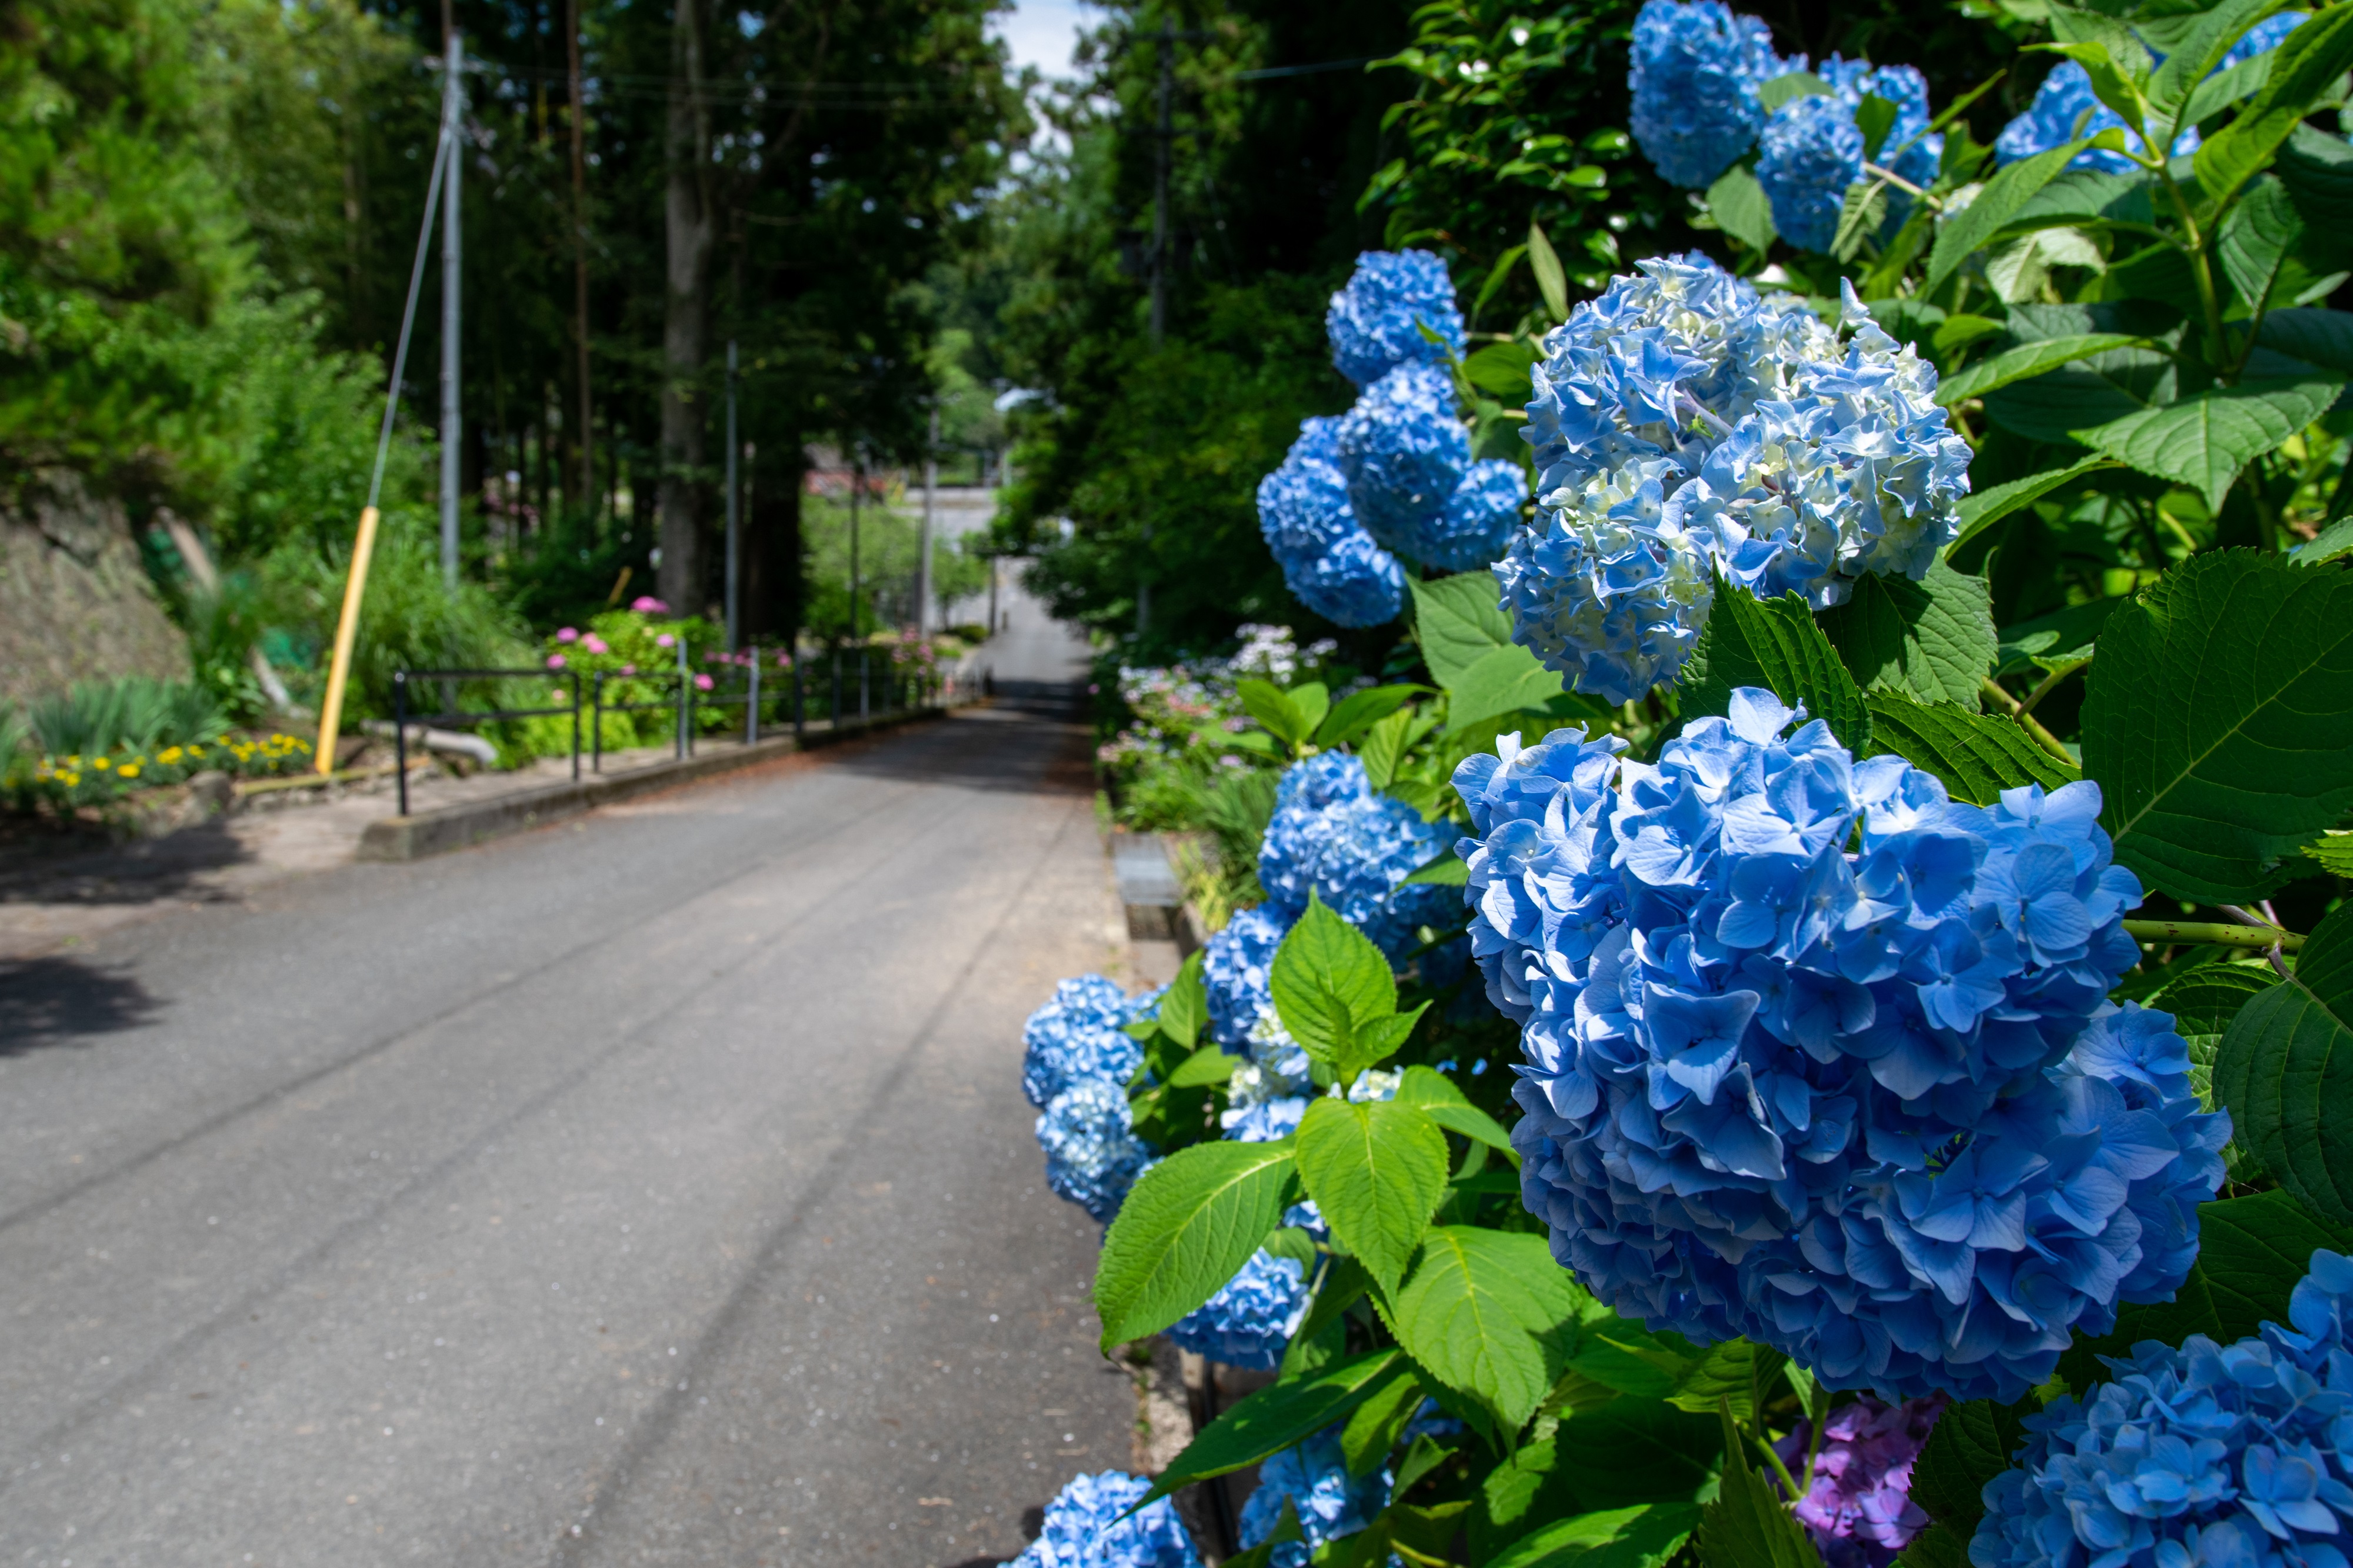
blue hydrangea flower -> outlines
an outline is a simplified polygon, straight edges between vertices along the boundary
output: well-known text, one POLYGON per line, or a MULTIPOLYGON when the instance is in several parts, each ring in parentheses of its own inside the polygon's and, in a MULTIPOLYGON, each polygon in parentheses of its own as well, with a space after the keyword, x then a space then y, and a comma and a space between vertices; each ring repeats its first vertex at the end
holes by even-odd
POLYGON ((1360 1479, 1350 1478, 1340 1444, 1341 1426, 1336 1424, 1293 1447, 1276 1454, 1261 1465, 1259 1483, 1244 1504, 1239 1522, 1240 1542, 1246 1549, 1267 1540, 1280 1524, 1286 1500, 1291 1504, 1305 1541, 1280 1544, 1271 1552, 1271 1568, 1306 1568, 1315 1547, 1364 1530, 1388 1503, 1392 1479, 1386 1468, 1360 1479))
POLYGON ((1148 1479, 1108 1469, 1094 1475, 1079 1474, 1044 1510, 1041 1532, 1022 1554, 1004 1568, 1200 1568, 1200 1560, 1169 1498, 1161 1498, 1130 1515, 1125 1511, 1151 1490, 1148 1479))
POLYGON ((1306 1310, 1308 1297, 1303 1268, 1297 1258, 1276 1257, 1261 1248, 1218 1294, 1166 1331, 1167 1336, 1178 1347, 1222 1363, 1249 1370, 1270 1371, 1278 1366, 1306 1310))
MULTIPOLYGON (((2007 123, 1995 143, 1998 164, 2005 165, 2111 128, 2120 131, 2133 152, 2144 151, 2143 143, 2116 113, 2097 100, 2085 68, 2076 61, 2063 58, 2045 77, 2028 110, 2007 123)), ((2137 172, 2139 166, 2122 153, 2089 148, 2074 157, 2068 166, 2120 174, 2137 172)), ((2200 142, 2195 127, 2185 129, 2175 141, 2170 153, 2178 157, 2194 154, 2200 142)))
POLYGON ((1620 704, 1674 677, 1705 625, 1714 594, 1708 544, 1666 520, 1667 485, 1682 476, 1670 458, 1637 459, 1547 496, 1539 529, 1522 532, 1493 569, 1517 640, 1566 677, 1573 689, 1620 704))
POLYGON ((2353 1533, 2353 1353, 2345 1328, 2353 1312, 2353 1261, 2320 1249, 2291 1298, 2291 1328, 2273 1323, 2227 1347, 2194 1334, 2178 1350, 2145 1340, 2126 1357, 2104 1358, 2114 1375, 2082 1399, 2062 1395, 2025 1420, 2028 1435, 2014 1465, 1984 1487, 1986 1511, 1969 1548, 1974 1568, 2040 1568, 2084 1563, 2151 1564, 2153 1568, 2345 1568, 2353 1533))
POLYGON ((1023 1090, 1032 1105, 1042 1108, 1074 1082, 1085 1079, 1105 1079, 1124 1086, 1142 1063, 1142 1046, 1123 1027, 1140 1015, 1134 1002, 1115 983, 1102 975, 1092 973, 1059 983, 1053 998, 1031 1015, 1024 1028, 1023 1090))
POLYGON ((1469 432, 1454 412, 1453 384, 1446 371, 1426 363, 1411 363, 1400 365, 1366 387, 1339 424, 1336 440, 1339 462, 1356 519, 1384 549, 1410 552, 1424 524, 1443 508, 1465 475, 1471 461, 1469 432))
POLYGON ((1647 259, 1546 337, 1545 360, 1534 367, 1526 431, 1539 466, 1536 527, 1521 531, 1493 570, 1517 639, 1578 689, 1620 703, 1675 677, 1710 613, 1715 572, 1766 595, 1799 591, 1818 608, 1842 603, 1866 572, 1923 576, 1955 530, 1971 453, 1936 403, 1935 369, 1877 327, 1848 289, 1836 327, 1788 295, 1762 296, 1703 257, 1647 259))
POLYGON ((1847 187, 1862 176, 1864 141, 1852 107, 1839 97, 1816 94, 1794 99, 1766 122, 1756 174, 1770 202, 1775 226, 1783 237, 1804 249, 1826 253, 1832 247, 1847 187))
POLYGON ((2218 71, 2241 64, 2278 47, 2307 18, 2308 14, 2302 11, 2281 11, 2254 25, 2227 51, 2217 68, 2218 71))
POLYGON ((1403 606, 1403 574, 1395 558, 1377 545, 1359 523, 1348 500, 1346 480, 1338 465, 1335 418, 1309 418, 1282 465, 1262 478, 1256 495, 1262 536, 1283 572, 1287 588, 1309 608, 1341 626, 1377 626, 1396 618, 1403 606))
POLYGON ((1057 1095, 1036 1121, 1036 1137, 1045 1155, 1048 1184, 1057 1194, 1081 1205, 1094 1218, 1108 1225, 1137 1178, 1154 1160, 1156 1151, 1134 1134, 1130 1104, 1122 1086, 1103 1079, 1082 1079, 1057 1095))
POLYGON ((1325 321, 1334 366, 1361 388, 1404 363, 1442 364, 1450 355, 1461 356, 1465 342, 1464 327, 1445 264, 1430 252, 1409 248, 1398 253, 1370 251, 1360 254, 1347 286, 1332 296, 1325 321), (1441 340, 1432 344, 1419 330, 1425 325, 1441 340))
MULTIPOLYGON (((1926 186, 1934 181, 1941 166, 1944 137, 1927 131, 1932 121, 1926 79, 1915 68, 1906 65, 1874 67, 1865 60, 1847 60, 1835 55, 1816 69, 1850 108, 1859 109, 1863 96, 1874 95, 1896 105, 1897 114, 1881 145, 1878 163, 1912 184, 1926 186)), ((1910 196, 1899 191, 1890 191, 1890 222, 1899 224, 1909 210, 1910 196)))
POLYGON ((1757 17, 1736 15, 1716 0, 1649 0, 1636 19, 1631 47, 1632 135, 1663 179, 1683 187, 1699 189, 1708 186, 1754 144, 1766 119, 1757 89, 1787 68, 1772 49, 1767 26, 1757 17))
MULTIPOLYGON (((1220 1118, 1224 1137, 1230 1141, 1268 1142, 1280 1141, 1295 1133, 1307 1108, 1308 1099, 1299 1094, 1248 1100, 1230 1104, 1220 1118)), ((1259 1072, 1255 1068, 1237 1068, 1237 1075, 1259 1072)))
POLYGON ((1424 522, 1409 553, 1430 565, 1450 572, 1466 572, 1487 566, 1503 554, 1521 522, 1521 509, 1529 494, 1525 474, 1518 464, 1498 459, 1486 459, 1473 463, 1443 507, 1424 522))
POLYGON ((1855 763, 1821 722, 1803 723, 1768 692, 1742 689, 1728 717, 1695 720, 1647 766, 1572 730, 1458 772, 1477 837, 1464 840, 1472 938, 1500 1004, 1522 1023, 1522 1194, 1551 1231, 1555 1255, 1617 1310, 1707 1343, 1742 1335, 1785 1351, 1832 1386, 2012 1400, 2047 1377, 2073 1332, 2105 1333, 2119 1302, 2168 1299, 2196 1257, 2197 1205, 2219 1185, 2229 1119, 2203 1112, 2189 1084, 2188 1049, 2165 1015, 2105 1001, 2138 951, 2120 924, 2141 893, 2099 827, 2097 785, 2014 789, 1986 809, 1948 800, 1941 783, 1893 756, 1855 763))
POLYGON ((1259 865, 1259 879, 1271 901, 1302 912, 1312 891, 1366 935, 1395 963, 1419 944, 1417 930, 1446 910, 1450 898, 1433 884, 1403 885, 1406 878, 1433 858, 1445 845, 1444 832, 1407 804, 1372 790, 1359 758, 1343 752, 1323 752, 1287 768, 1278 790, 1278 806, 1263 838, 1259 865))
POLYGON ((1205 945, 1201 977, 1206 990, 1211 1037, 1230 1051, 1247 1052, 1261 1015, 1271 1013, 1271 968, 1276 951, 1296 920, 1296 911, 1271 903, 1236 912, 1223 930, 1212 935, 1205 945))

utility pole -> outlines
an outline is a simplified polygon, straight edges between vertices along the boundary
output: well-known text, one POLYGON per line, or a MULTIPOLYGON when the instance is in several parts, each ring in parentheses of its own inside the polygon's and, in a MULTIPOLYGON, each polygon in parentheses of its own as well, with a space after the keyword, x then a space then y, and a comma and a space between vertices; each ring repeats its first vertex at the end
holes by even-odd
POLYGON ((729 652, 740 648, 740 588, 741 530, 738 476, 739 447, 737 411, 737 342, 731 337, 727 346, 726 370, 725 553, 725 618, 729 652))
POLYGON ((1165 16, 1158 37, 1158 75, 1155 142, 1154 230, 1150 258, 1150 339, 1154 347, 1161 346, 1166 328, 1168 236, 1168 188, 1173 135, 1174 49, 1177 36, 1171 22, 1165 16))
POLYGON ((454 589, 459 578, 459 501, 461 432, 459 389, 461 240, 459 206, 462 163, 462 36, 452 27, 448 34, 445 61, 444 134, 450 139, 443 207, 443 270, 441 395, 440 535, 442 569, 446 583, 454 589))
POLYGON ((849 522, 849 551, 851 634, 853 642, 861 637, 859 512, 863 470, 862 452, 853 458, 849 522))
POLYGON ((588 305, 589 285, 586 247, 587 218, 585 184, 584 75, 582 66, 578 0, 569 0, 567 9, 570 90, 570 146, 574 205, 574 226, 577 404, 577 495, 593 524, 596 511, 592 450, 592 413, 588 305))
POLYGON ((939 414, 935 401, 930 414, 923 482, 923 507, 921 529, 915 626, 918 637, 926 635, 929 628, 929 606, 934 578, 933 562, 937 470, 936 454, 939 436, 939 414))

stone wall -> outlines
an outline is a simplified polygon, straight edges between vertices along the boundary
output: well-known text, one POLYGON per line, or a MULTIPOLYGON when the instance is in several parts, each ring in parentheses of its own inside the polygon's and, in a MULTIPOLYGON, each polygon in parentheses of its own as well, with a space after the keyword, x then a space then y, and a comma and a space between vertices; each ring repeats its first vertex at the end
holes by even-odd
POLYGON ((78 473, 52 468, 26 475, 0 495, 0 703, 21 706, 37 697, 62 690, 77 680, 135 674, 185 679, 191 670, 186 637, 166 616, 144 567, 124 509, 120 500, 92 495, 78 473))

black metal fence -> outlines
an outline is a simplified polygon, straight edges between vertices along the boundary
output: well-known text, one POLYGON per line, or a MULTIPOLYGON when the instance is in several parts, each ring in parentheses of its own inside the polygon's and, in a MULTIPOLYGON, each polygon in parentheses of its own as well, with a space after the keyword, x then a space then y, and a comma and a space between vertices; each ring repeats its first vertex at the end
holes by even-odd
POLYGON ((663 711, 673 713, 673 756, 691 756, 703 709, 741 709, 743 742, 749 746, 788 721, 797 739, 807 733, 813 665, 829 729, 955 700, 966 694, 955 676, 900 664, 884 648, 802 649, 793 656, 753 647, 740 656, 715 656, 715 669, 692 670, 681 642, 677 668, 665 671, 594 672, 584 681, 581 673, 550 669, 397 669, 392 680, 399 816, 408 816, 407 756, 409 725, 459 729, 503 721, 568 715, 571 721, 571 774, 575 783, 581 778, 584 710, 587 721, 589 771, 601 773, 606 714, 663 711), (460 710, 456 693, 460 683, 480 680, 564 681, 569 687, 569 703, 537 707, 460 710), (439 691, 440 711, 419 713, 412 691, 421 686, 439 691), (622 698, 651 686, 658 695, 641 700, 607 700, 608 685, 624 687, 622 698), (784 679, 763 682, 763 657, 776 659, 784 679))

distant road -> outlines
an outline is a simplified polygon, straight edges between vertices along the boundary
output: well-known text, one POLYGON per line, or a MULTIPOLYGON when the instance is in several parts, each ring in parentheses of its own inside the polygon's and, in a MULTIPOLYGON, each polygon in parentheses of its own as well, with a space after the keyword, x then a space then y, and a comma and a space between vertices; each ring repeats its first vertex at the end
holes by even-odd
POLYGON ((1058 978, 1107 964, 1120 938, 1075 729, 1039 713, 999 708, 413 867, 356 866, 270 886, 246 906, 171 914, 0 974, 0 1563, 96 1565, 860 1564, 927 1568, 1008 1558, 1024 1544, 1019 1521, 1076 1470, 1128 1466, 1134 1401, 1125 1377, 1098 1358, 1086 1298, 1099 1233, 1045 1190, 1018 1079, 1019 1024, 1058 978))

